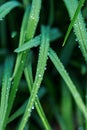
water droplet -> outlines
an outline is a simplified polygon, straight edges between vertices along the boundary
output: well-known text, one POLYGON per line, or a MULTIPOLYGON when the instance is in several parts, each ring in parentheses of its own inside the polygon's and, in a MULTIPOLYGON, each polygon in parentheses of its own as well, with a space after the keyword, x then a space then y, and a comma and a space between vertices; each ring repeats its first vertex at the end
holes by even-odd
POLYGON ((11 77, 10 76, 9 81, 12 81, 14 79, 11 77))
POLYGON ((38 77, 41 78, 41 74, 39 74, 38 77))
POLYGON ((40 57, 40 52, 39 55, 40 57))
POLYGON ((75 23, 74 25, 76 26, 78 24, 75 23))
POLYGON ((48 51, 48 55, 49 57, 49 53, 48 51))
POLYGON ((34 106, 32 106, 32 109, 34 109, 34 106))
POLYGON ((8 86, 7 89, 8 91, 8 86))
POLYGON ((16 30, 15 32, 14 30, 11 34, 11 38, 14 38, 17 34, 16 30))
POLYGON ((32 17, 30 18, 34 20, 35 18, 33 15, 29 16, 32 17))
POLYGON ((47 55, 47 59, 48 61, 48 57, 47 55))
POLYGON ((46 68, 45 66, 44 70, 48 69, 46 68))
POLYGON ((76 37, 75 41, 77 42, 78 40, 76 37))
POLYGON ((80 48, 80 46, 77 47, 80 48))

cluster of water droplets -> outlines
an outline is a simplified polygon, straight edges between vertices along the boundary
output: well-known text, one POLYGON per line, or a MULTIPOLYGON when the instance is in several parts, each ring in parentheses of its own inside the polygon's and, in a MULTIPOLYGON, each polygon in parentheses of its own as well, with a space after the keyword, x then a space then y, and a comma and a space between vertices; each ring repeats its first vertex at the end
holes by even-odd
POLYGON ((35 17, 33 13, 31 16, 30 14, 30 18, 33 20, 35 20, 35 17))

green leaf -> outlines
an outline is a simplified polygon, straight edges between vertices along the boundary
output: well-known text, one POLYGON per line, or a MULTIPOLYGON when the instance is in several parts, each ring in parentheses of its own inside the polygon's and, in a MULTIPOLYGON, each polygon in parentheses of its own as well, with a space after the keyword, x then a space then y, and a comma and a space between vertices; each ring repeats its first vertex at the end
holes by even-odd
POLYGON ((87 119, 87 113, 86 108, 83 102, 79 93, 76 88, 76 87, 69 76, 63 65, 60 61, 58 57, 55 52, 51 49, 50 48, 49 55, 49 56, 55 67, 63 79, 67 85, 67 86, 71 93, 77 105, 83 114, 86 119, 87 119))
MULTIPOLYGON (((47 130, 51 130, 51 129, 50 125, 46 117, 42 107, 41 105, 38 97, 36 97, 35 103, 35 107, 38 113, 38 115, 39 115, 41 120, 43 124, 45 129, 47 130)), ((31 63, 26 67, 24 73, 25 71, 25 75, 28 86, 30 93, 32 92, 33 83, 33 79, 32 70, 31 63)), ((41 98, 42 94, 41 89, 43 92, 43 88, 41 88, 40 91, 41 96, 40 96, 41 98)), ((38 95, 39 95, 39 94, 38 93, 38 95)))
POLYGON ((21 4, 19 2, 15 1, 9 1, 11 2, 7 2, 0 7, 0 20, 4 20, 3 19, 10 11, 16 7, 21 6, 21 4))
MULTIPOLYGON (((24 31, 25 35, 24 33, 25 37, 24 35, 22 40, 23 44, 25 40, 26 42, 31 39, 32 39, 33 35, 34 36, 37 26, 39 18, 40 11, 41 5, 41 0, 33 0, 32 3, 31 9, 27 8, 25 14, 26 12, 24 19, 25 22, 22 23, 28 23, 25 25, 22 24, 22 28, 24 25, 24 31), (33 16, 33 17, 30 16, 34 15, 33 16), (34 28, 31 27, 33 26, 34 28), (26 34, 25 32, 26 29, 26 34), (27 14, 29 15, 26 15, 27 14)), ((6 128, 6 123, 8 119, 8 117, 12 108, 16 93, 17 93, 19 83, 24 69, 25 63, 26 65, 27 56, 29 52, 29 50, 24 52, 20 55, 20 58, 19 56, 16 58, 19 58, 19 60, 17 64, 17 66, 15 66, 15 70, 12 77, 13 81, 12 87, 9 98, 8 110, 6 114, 5 125, 6 128)), ((23 33, 19 34, 22 35, 22 34, 23 33)))
POLYGON ((38 92, 41 82, 43 78, 44 73, 47 60, 48 53, 49 49, 49 29, 44 27, 43 26, 42 31, 41 43, 39 57, 38 61, 36 74, 35 79, 31 93, 31 95, 28 102, 25 112, 19 127, 19 130, 23 130, 29 117, 30 117, 32 109, 33 106, 38 92))
POLYGON ((8 57, 5 62, 4 73, 3 77, 2 86, 1 100, 0 115, 0 121, 1 119, 0 125, 0 129, 3 129, 5 117, 8 105, 8 100, 10 91, 11 81, 11 77, 13 65, 13 57, 8 57))
POLYGON ((68 38, 74 24, 76 19, 77 19, 79 13, 85 1, 86 0, 80 0, 79 4, 72 19, 67 31, 64 39, 63 46, 64 46, 68 38))
POLYGON ((72 106, 73 102, 72 97, 69 91, 66 87, 67 87, 64 81, 62 79, 61 82, 62 90, 62 94, 61 99, 62 97, 61 102, 61 114, 64 121, 66 125, 67 130, 74 130, 73 121, 73 107, 72 106))
MULTIPOLYGON (((14 52, 18 52, 17 53, 24 51, 28 49, 31 49, 33 47, 38 47, 36 46, 40 45, 41 39, 41 35, 39 35, 29 41, 25 43, 21 46, 14 50, 14 52)), ((61 34, 59 30, 55 28, 53 28, 50 33, 50 41, 54 41, 55 40, 61 36, 61 34)))
POLYGON ((27 42, 18 48, 13 51, 18 53, 32 48, 33 47, 37 47, 40 43, 41 35, 40 35, 36 37, 33 39, 32 39, 28 42, 27 42))
MULTIPOLYGON (((21 46, 22 45, 23 45, 26 40, 25 41, 26 30, 28 23, 28 21, 29 17, 28 19, 30 12, 30 6, 28 7, 27 8, 25 11, 22 23, 20 33, 19 46, 20 48, 21 46)), ((18 54, 17 57, 14 71, 13 76, 13 78, 16 74, 19 68, 21 62, 21 58, 23 54, 21 53, 22 54, 18 54)))
MULTIPOLYGON (((73 25, 75 34, 77 38, 77 40, 79 44, 79 48, 80 48, 86 62, 87 62, 87 33, 85 25, 84 20, 82 16, 81 11, 80 11, 76 19, 74 24, 73 25)), ((76 9, 78 5, 78 1, 76 0, 72 1, 66 0, 64 0, 65 3, 69 13, 71 19, 71 21, 73 17, 76 9)), ((82 3, 80 0, 81 4, 82 6, 82 3)), ((82 0, 83 2, 85 1, 83 0, 82 0)))
POLYGON ((9 117, 8 122, 9 123, 18 117, 23 114, 27 104, 28 100, 26 101, 25 101, 23 105, 15 112, 13 113, 15 114, 13 114, 9 117))

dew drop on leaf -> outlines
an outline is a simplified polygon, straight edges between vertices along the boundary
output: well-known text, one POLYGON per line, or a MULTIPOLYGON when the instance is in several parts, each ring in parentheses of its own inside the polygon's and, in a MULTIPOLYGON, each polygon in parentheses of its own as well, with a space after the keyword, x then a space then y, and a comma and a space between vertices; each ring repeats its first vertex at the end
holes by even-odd
POLYGON ((48 69, 46 68, 46 66, 44 70, 48 69))
POLYGON ((77 42, 78 40, 76 37, 75 41, 77 42))
POLYGON ((13 78, 11 77, 10 76, 9 81, 12 81, 13 78))
POLYGON ((49 53, 48 51, 48 55, 49 57, 49 53))
POLYGON ((34 109, 34 106, 32 106, 32 109, 34 109))
POLYGON ((15 38, 15 37, 17 34, 16 30, 15 32, 14 30, 11 34, 11 38, 15 38))
POLYGON ((39 74, 38 77, 41 78, 41 74, 39 74))
POLYGON ((80 48, 80 46, 77 47, 80 48))

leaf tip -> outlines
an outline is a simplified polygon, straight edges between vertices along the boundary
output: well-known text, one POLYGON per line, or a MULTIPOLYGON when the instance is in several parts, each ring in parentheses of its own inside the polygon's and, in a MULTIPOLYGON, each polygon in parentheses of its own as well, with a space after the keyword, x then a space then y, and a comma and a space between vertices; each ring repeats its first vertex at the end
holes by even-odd
POLYGON ((15 49, 14 52, 17 53, 19 52, 18 49, 15 49))

